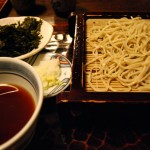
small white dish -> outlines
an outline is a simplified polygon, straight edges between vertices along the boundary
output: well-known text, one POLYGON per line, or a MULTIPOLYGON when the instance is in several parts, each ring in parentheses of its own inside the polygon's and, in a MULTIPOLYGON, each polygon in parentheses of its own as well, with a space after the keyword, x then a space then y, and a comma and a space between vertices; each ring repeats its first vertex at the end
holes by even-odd
MULTIPOLYGON (((42 38, 39 45, 37 49, 34 49, 28 53, 15 57, 16 58, 20 59, 24 59, 32 56, 36 54, 44 48, 50 40, 53 32, 53 26, 47 22, 42 19, 38 17, 33 17, 31 18, 36 18, 37 20, 41 19, 43 23, 42 22, 41 28, 41 32, 42 38)), ((0 19, 0 24, 1 26, 9 24, 16 23, 19 21, 21 22, 28 16, 25 16, 21 17, 9 17, 0 19)))
POLYGON ((53 59, 59 59, 60 67, 61 71, 61 75, 58 78, 58 80, 62 82, 62 84, 53 86, 48 89, 49 90, 44 90, 44 96, 45 98, 50 97, 56 96, 57 95, 63 91, 69 86, 71 78, 71 70, 72 66, 70 61, 64 56, 60 54, 54 53, 43 51, 41 51, 41 52, 34 56, 26 60, 27 62, 33 66, 37 66, 40 62, 41 61, 53 59))

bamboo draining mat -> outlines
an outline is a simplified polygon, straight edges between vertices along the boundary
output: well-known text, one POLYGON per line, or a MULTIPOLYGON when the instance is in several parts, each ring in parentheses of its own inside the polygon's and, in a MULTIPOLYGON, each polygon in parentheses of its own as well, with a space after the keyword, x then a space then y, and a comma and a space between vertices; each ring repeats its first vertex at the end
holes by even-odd
MULTIPOLYGON (((97 72, 98 70, 99 69, 95 69, 98 68, 99 65, 100 67, 100 62, 98 60, 90 64, 85 68, 84 69, 86 70, 86 74, 84 71, 84 80, 85 80, 84 84, 86 92, 94 92, 95 90, 91 87, 87 81, 88 79, 88 77, 90 73, 90 69, 94 67, 95 67, 95 68, 92 72, 97 72)), ((108 21, 110 19, 87 19, 85 25, 86 23, 86 27, 85 40, 86 38, 90 28, 93 26, 101 26, 105 25, 108 21)), ((92 53, 93 48, 86 42, 86 39, 85 42, 85 60, 84 64, 95 58, 95 57, 92 53)), ((92 79, 91 83, 95 86, 94 87, 99 89, 101 93, 102 92, 103 92, 107 91, 103 82, 100 78, 96 78, 98 79, 92 79)), ((110 85, 116 92, 121 91, 128 91, 128 87, 126 87, 120 84, 119 81, 114 80, 114 81, 112 80, 110 85)), ((147 92, 145 91, 140 91, 135 88, 132 87, 131 92, 147 92)), ((111 91, 110 88, 108 91, 111 91)), ((108 79, 109 78, 105 79, 108 80, 108 79)), ((146 20, 149 21, 150 21, 150 20, 146 20)))
MULTIPOLYGON (((87 37, 88 31, 89 33, 89 30, 92 26, 97 25, 95 26, 105 25, 108 20, 109 19, 88 19, 86 22, 86 31, 85 35, 86 35, 85 37, 87 37)), ((90 71, 90 69, 94 67, 95 65, 95 67, 100 65, 99 62, 100 61, 96 61, 93 63, 88 65, 88 67, 84 68, 86 70, 85 79, 84 77, 85 81, 85 88, 87 92, 94 92, 94 91, 88 83, 89 82, 87 82, 90 71)), ((89 45, 86 43, 86 39, 85 42, 85 63, 88 62, 94 58, 94 54, 93 56, 92 51, 93 48, 89 45)), ((102 83, 100 79, 94 79, 93 78, 92 83, 96 88, 99 88, 103 90, 101 91, 105 91, 105 87, 103 83, 102 83)), ((95 72, 97 71, 96 69, 95 72)))

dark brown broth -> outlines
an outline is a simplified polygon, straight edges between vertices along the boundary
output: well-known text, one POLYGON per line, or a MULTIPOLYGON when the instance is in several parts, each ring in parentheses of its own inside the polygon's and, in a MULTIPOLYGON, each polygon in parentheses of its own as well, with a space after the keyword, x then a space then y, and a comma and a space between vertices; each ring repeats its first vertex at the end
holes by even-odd
POLYGON ((8 86, 0 85, 0 144, 1 144, 5 142, 15 135, 18 131, 20 131, 23 126, 25 125, 32 115, 35 108, 35 103, 30 93, 22 87, 21 87, 17 85, 12 85, 18 88, 19 90, 20 91, 7 93, 5 92, 14 91, 14 90, 15 89, 10 86, 8 86))

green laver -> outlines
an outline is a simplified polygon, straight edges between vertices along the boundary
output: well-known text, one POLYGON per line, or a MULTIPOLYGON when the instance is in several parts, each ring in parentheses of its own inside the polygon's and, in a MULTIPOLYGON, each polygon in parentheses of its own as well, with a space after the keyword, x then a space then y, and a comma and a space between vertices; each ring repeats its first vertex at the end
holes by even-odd
POLYGON ((42 37, 42 35, 40 35, 41 26, 42 24, 42 20, 37 20, 36 18, 30 17, 26 17, 23 21, 23 22, 18 21, 17 23, 0 26, 0 56, 7 57, 16 57, 27 53, 33 50, 34 49, 38 48, 38 46, 42 37))

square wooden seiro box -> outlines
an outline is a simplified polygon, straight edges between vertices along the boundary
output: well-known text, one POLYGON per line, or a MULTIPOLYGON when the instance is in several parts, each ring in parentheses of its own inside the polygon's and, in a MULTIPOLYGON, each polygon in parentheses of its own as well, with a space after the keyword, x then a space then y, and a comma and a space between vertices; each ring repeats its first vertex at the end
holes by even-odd
MULTIPOLYGON (((128 91, 121 91, 117 90, 114 92, 110 90, 107 91, 103 90, 99 92, 95 91, 91 88, 87 82, 87 77, 85 73, 84 68, 85 63, 93 58, 94 60, 94 56, 93 56, 91 51, 91 47, 87 44, 86 39, 88 32, 89 28, 95 24, 97 25, 102 24, 106 24, 106 22, 110 19, 114 18, 115 19, 119 19, 125 17, 129 18, 134 17, 140 17, 145 20, 149 22, 150 16, 150 14, 144 14, 130 13, 126 14, 122 13, 88 13, 89 12, 82 14, 77 14, 74 16, 75 20, 75 29, 74 40, 72 60, 72 78, 69 90, 67 92, 67 90, 63 92, 57 96, 57 101, 58 103, 63 102, 92 102, 96 103, 115 102, 127 103, 131 102, 134 103, 136 102, 141 103, 150 102, 150 96, 149 91, 138 91, 134 90, 128 91)), ((96 80, 98 86, 100 85, 103 89, 103 85, 104 86, 100 80, 96 80)), ((114 82, 112 83, 114 87, 121 86, 117 83, 114 82)))

